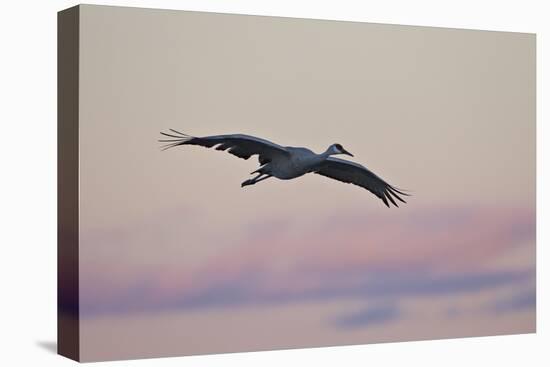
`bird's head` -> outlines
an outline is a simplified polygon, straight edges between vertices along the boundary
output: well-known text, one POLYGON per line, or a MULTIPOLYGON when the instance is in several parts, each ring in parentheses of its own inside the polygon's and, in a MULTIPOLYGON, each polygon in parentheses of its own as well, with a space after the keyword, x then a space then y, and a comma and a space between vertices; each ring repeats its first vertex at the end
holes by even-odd
POLYGON ((329 148, 330 153, 335 155, 338 154, 344 154, 353 157, 353 154, 345 150, 341 144, 335 143, 336 144, 332 144, 329 148))

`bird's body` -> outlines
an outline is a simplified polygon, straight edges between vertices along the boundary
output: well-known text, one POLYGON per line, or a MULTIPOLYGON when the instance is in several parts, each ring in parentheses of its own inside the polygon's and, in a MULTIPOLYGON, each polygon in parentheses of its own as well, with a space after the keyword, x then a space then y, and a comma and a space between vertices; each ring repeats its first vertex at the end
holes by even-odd
POLYGON ((382 200, 388 207, 390 202, 397 206, 395 199, 405 202, 399 195, 408 195, 390 185, 363 166, 357 163, 332 157, 332 155, 343 154, 354 156, 338 144, 333 144, 324 152, 317 154, 307 148, 299 147, 280 146, 267 140, 244 134, 233 134, 202 137, 193 137, 171 129, 171 133, 160 133, 170 139, 159 140, 168 144, 163 148, 166 149, 182 145, 197 145, 209 148, 213 147, 217 150, 227 151, 240 158, 247 159, 257 154, 261 167, 250 174, 257 174, 257 176, 242 182, 242 187, 255 184, 270 177, 275 177, 282 180, 293 179, 312 172, 347 183, 351 183, 362 187, 370 191, 382 200))
POLYGON ((264 171, 279 179, 286 180, 296 178, 313 171, 318 164, 323 160, 323 157, 306 148, 296 147, 284 147, 290 154, 277 156, 270 162, 264 166, 264 171))

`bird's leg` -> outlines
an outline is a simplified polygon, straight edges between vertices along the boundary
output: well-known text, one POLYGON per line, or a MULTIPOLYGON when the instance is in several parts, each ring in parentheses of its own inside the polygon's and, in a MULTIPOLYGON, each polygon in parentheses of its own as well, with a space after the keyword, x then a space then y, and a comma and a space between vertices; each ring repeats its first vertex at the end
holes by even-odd
POLYGON ((266 174, 266 176, 261 178, 256 178, 254 183, 256 183, 264 180, 268 178, 272 177, 272 175, 266 174))
POLYGON ((242 181, 241 187, 247 186, 248 185, 252 185, 256 183, 256 179, 258 179, 261 175, 262 177, 262 173, 258 173, 258 175, 254 177, 243 182, 242 181))
POLYGON ((241 186, 242 187, 249 185, 252 185, 256 183, 271 177, 272 176, 267 174, 261 173, 260 172, 257 176, 247 180, 242 183, 241 186), (263 175, 265 175, 265 177, 259 178, 263 175))

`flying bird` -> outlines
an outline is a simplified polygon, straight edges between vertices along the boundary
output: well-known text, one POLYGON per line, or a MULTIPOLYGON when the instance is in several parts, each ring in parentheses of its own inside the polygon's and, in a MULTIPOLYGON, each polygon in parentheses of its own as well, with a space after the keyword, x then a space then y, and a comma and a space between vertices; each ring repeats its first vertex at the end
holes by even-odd
POLYGON ((347 155, 353 157, 351 153, 344 149, 342 145, 337 143, 330 145, 323 153, 317 154, 307 148, 282 146, 261 138, 242 134, 235 134, 194 137, 169 128, 170 132, 160 132, 165 138, 158 141, 165 143, 162 150, 184 145, 196 145, 227 152, 245 160, 254 155, 258 155, 260 168, 250 173, 258 175, 241 183, 241 187, 252 185, 272 177, 284 180, 294 179, 308 173, 314 173, 346 183, 350 183, 365 188, 382 200, 386 206, 394 205, 398 207, 396 200, 406 203, 399 195, 410 196, 401 190, 389 184, 365 167, 357 163, 350 161, 333 157, 333 155, 347 155))

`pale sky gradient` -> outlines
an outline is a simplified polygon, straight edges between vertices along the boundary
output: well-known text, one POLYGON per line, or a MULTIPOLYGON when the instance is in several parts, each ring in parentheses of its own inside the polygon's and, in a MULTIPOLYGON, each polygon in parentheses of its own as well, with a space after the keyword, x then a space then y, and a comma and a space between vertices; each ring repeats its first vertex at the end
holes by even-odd
POLYGON ((137 9, 83 5, 81 14, 80 105, 80 231, 82 332, 81 355, 84 360, 205 353, 525 332, 534 332, 535 200, 535 36, 527 34, 137 9), (255 135, 283 145, 305 146, 319 152, 337 141, 355 155, 354 159, 398 187, 413 191, 408 204, 390 210, 366 190, 312 174, 292 181, 269 180, 244 189, 239 186, 258 165, 255 157, 246 161, 224 153, 197 147, 184 147, 161 152, 157 140, 168 127, 197 136, 236 133, 255 135))

